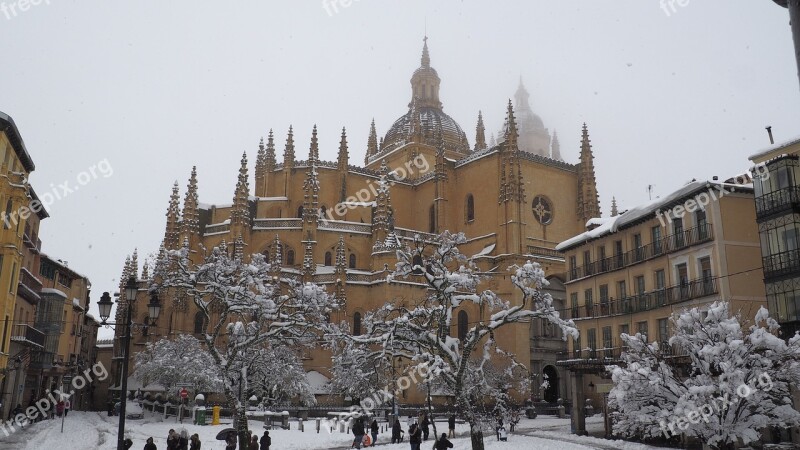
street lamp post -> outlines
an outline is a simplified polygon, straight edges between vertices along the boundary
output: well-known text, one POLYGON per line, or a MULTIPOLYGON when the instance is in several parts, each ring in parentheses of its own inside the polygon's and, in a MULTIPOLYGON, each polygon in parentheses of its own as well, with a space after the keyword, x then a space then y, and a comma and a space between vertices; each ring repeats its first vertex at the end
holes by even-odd
MULTIPOLYGON (((124 443, 124 437, 126 413, 127 386, 131 333, 131 328, 135 325, 139 325, 132 322, 132 306, 138 291, 138 284, 136 278, 133 276, 128 279, 124 289, 125 298, 128 302, 125 319, 123 323, 119 323, 107 322, 111 312, 112 302, 108 292, 104 292, 98 304, 101 321, 101 325, 107 326, 120 325, 124 325, 124 333, 123 356, 120 393, 120 414, 118 431, 117 450, 125 450, 124 443)), ((154 325, 160 313, 160 306, 157 295, 153 292, 148 308, 149 318, 154 325)))
POLYGON ((775 3, 789 10, 790 20, 792 31, 798 70, 798 76, 800 79, 800 0, 774 0, 775 3))

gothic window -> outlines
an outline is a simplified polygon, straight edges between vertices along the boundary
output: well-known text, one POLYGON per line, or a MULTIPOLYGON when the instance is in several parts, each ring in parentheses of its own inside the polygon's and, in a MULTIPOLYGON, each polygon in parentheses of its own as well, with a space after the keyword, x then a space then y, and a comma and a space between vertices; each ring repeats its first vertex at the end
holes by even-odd
POLYGON ((474 221, 475 217, 474 198, 472 194, 467 195, 466 204, 466 221, 469 222, 474 221))
POLYGON ((362 317, 360 312, 355 312, 353 318, 353 336, 357 336, 361 335, 361 321, 362 317))
POLYGON ((356 255, 352 253, 349 256, 349 262, 348 267, 352 269, 355 269, 356 267, 356 255))
POLYGON ((295 264, 295 255, 294 251, 290 249, 290 250, 287 251, 286 261, 287 265, 291 265, 290 266, 295 264))
POLYGON ((541 225, 549 225, 553 219, 553 207, 551 201, 542 195, 537 195, 532 202, 532 211, 535 218, 541 225))
POLYGON ((198 311, 195 316, 194 325, 194 334, 200 334, 205 333, 207 324, 205 315, 202 311, 198 311))
POLYGON ((462 310, 458 314, 458 339, 463 342, 467 335, 469 323, 468 322, 468 316, 467 312, 462 310))
POLYGON ((324 265, 327 266, 331 266, 332 264, 332 256, 331 252, 326 252, 325 255, 325 260, 324 265))
POLYGON ((435 233, 436 231, 436 216, 435 205, 431 205, 431 206, 429 210, 429 232, 431 233, 435 233))
POLYGON ((297 214, 297 218, 302 218, 304 210, 302 205, 298 207, 297 214))

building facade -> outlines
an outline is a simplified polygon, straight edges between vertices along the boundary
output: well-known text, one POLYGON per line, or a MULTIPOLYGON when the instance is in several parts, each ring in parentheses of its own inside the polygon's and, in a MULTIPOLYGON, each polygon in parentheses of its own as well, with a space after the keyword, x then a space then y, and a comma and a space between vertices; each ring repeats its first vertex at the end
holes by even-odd
MULTIPOLYGON (((290 126, 281 161, 278 156, 273 131, 259 146, 255 166, 255 187, 251 189, 248 182, 250 166, 243 155, 232 205, 202 205, 197 198, 198 175, 193 171, 181 206, 179 187, 174 185, 168 208, 164 247, 171 250, 187 244, 198 259, 203 250, 226 242, 234 252, 265 254, 283 277, 318 282, 344 301, 346 307, 332 320, 349 322, 354 333, 360 332, 362 316, 389 301, 400 299, 410 305, 428 293, 420 279, 401 283, 387 282, 386 277, 396 264, 395 249, 418 235, 429 241, 442 231, 463 232, 469 241, 460 249, 466 255, 478 254, 476 261, 481 270, 494 275, 485 285, 512 302, 519 301, 510 281, 508 267, 531 259, 540 262, 548 275, 564 273, 564 257, 553 249, 557 243, 582 231, 585 221, 600 214, 589 133, 585 126, 574 142, 580 142, 579 164, 570 164, 540 153, 560 155, 548 138, 548 149, 526 148, 518 137, 526 135, 527 120, 518 123, 511 102, 503 108, 506 125, 498 143, 488 145, 482 116, 479 112, 473 146, 460 125, 444 111, 439 95, 440 79, 432 64, 426 41, 419 67, 412 75, 408 111, 398 118, 379 141, 374 121, 370 128, 364 167, 352 165, 346 131, 339 136, 337 161, 320 161, 318 133, 314 126, 307 160, 297 160, 293 133, 290 126), (381 192, 378 188, 381 179, 388 181, 389 189, 381 192)), ((195 307, 182 298, 163 295, 161 315, 146 337, 136 336, 132 352, 140 350, 146 341, 182 333, 200 334, 207 327, 195 307)), ((532 330, 526 323, 503 330, 497 338, 502 348, 519 356, 526 355, 537 358, 534 370, 555 370, 556 342, 532 350, 532 330)), ((329 377, 330 355, 318 349, 307 354, 306 369, 329 377)), ((478 308, 466 304, 452 325, 453 336, 481 317, 478 308)), ((143 293, 133 306, 136 322, 143 321, 148 300, 143 293)), ((138 262, 128 260, 121 279, 139 271, 138 262)), ((121 355, 118 338, 114 355, 121 355)), ((139 277, 148 279, 150 269, 139 277)), ((409 401, 420 401, 410 393, 409 401)))
MULTIPOLYGON (((754 317, 759 308, 765 305, 758 233, 755 223, 752 187, 714 181, 693 181, 661 199, 608 218, 589 222, 589 230, 558 245, 558 249, 565 252, 567 263, 566 291, 568 312, 580 331, 580 338, 570 344, 559 365, 570 370, 575 431, 584 432, 583 409, 587 398, 595 409, 603 406, 612 384, 605 371, 605 366, 617 362, 624 347, 620 335, 640 333, 669 351, 673 325, 669 319, 683 310, 725 300, 731 303, 731 311, 740 312, 745 319, 754 317)), ((674 358, 682 356, 674 351, 674 358)))

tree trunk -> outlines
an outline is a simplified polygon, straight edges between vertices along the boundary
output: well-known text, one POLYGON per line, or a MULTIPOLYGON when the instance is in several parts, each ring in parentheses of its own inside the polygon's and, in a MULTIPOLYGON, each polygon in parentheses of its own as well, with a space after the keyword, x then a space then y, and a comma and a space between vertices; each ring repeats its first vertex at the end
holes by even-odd
POLYGON ((250 440, 251 439, 250 434, 248 430, 248 423, 246 415, 246 407, 243 403, 239 409, 238 407, 236 412, 237 422, 237 432, 239 439, 239 450, 249 450, 250 440))
POLYGON ((472 446, 472 450, 484 450, 484 438, 482 429, 478 426, 470 424, 470 435, 472 446))

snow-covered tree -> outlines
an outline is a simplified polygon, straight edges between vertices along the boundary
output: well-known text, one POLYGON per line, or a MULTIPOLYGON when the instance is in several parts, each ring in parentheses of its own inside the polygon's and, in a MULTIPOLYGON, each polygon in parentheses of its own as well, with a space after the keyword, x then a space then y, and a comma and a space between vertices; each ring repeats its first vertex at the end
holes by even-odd
POLYGON ((396 271, 390 278, 404 278, 420 274, 429 288, 429 295, 419 304, 409 307, 390 303, 365 317, 366 334, 352 338, 363 345, 380 345, 389 355, 407 357, 413 368, 424 368, 430 375, 429 382, 437 384, 439 390, 453 397, 460 415, 469 423, 473 450, 483 450, 482 416, 475 403, 481 395, 492 390, 487 378, 485 369, 496 352, 495 334, 498 330, 513 324, 543 317, 563 329, 565 336, 578 336, 573 323, 561 320, 550 296, 541 290, 548 283, 539 264, 531 262, 510 268, 512 283, 521 293, 513 302, 505 301, 489 290, 476 292, 483 278, 473 261, 459 252, 458 246, 467 242, 463 233, 455 234, 445 232, 439 236, 435 245, 429 245, 417 236, 413 248, 397 250, 398 261, 396 271), (450 336, 451 321, 462 304, 477 304, 482 312, 480 320, 471 327, 463 341, 450 336))
POLYGON ((205 317, 208 327, 203 336, 207 349, 223 376, 223 390, 230 405, 235 412, 240 448, 245 449, 248 433, 246 415, 249 369, 264 348, 301 348, 315 343, 326 324, 326 316, 336 308, 335 300, 321 287, 311 283, 302 284, 288 279, 279 280, 270 275, 270 265, 261 254, 252 254, 247 262, 240 249, 231 253, 224 243, 215 248, 198 263, 192 262, 192 255, 187 246, 167 253, 168 261, 159 263, 153 289, 170 289, 185 294, 205 317))
POLYGON ((145 349, 135 355, 135 370, 132 376, 141 381, 143 386, 152 383, 157 383, 164 387, 167 392, 176 392, 178 383, 189 383, 193 385, 197 392, 219 392, 222 388, 222 380, 221 373, 210 354, 204 347, 204 343, 189 335, 180 335, 174 339, 163 338, 153 343, 148 343, 145 349))
POLYGON ((690 367, 682 369, 668 358, 672 353, 654 343, 648 344, 642 335, 621 335, 628 349, 622 356, 622 365, 609 367, 615 385, 609 396, 611 405, 617 409, 619 420, 614 426, 614 432, 620 435, 643 438, 670 437, 683 434, 700 439, 714 449, 731 449, 738 440, 743 445, 760 440, 760 431, 770 426, 785 427, 800 424, 800 414, 792 408, 789 385, 797 382, 800 365, 800 337, 795 336, 787 342, 775 335, 779 327, 763 306, 756 315, 753 326, 743 330, 740 316, 730 314, 728 302, 715 302, 705 310, 693 308, 673 318, 674 335, 668 343, 690 359, 690 367))
POLYGON ((391 358, 387 356, 385 352, 381 351, 370 350, 367 346, 361 345, 350 339, 335 339, 331 346, 332 353, 331 382, 328 386, 331 394, 340 395, 352 398, 356 403, 361 399, 369 397, 375 392, 376 386, 385 386, 391 384, 392 370, 391 358))
POLYGON ((292 399, 298 399, 302 405, 311 406, 316 402, 311 385, 307 380, 302 361, 296 352, 286 348, 277 348, 270 347, 256 349, 247 362, 251 365, 247 368, 248 378, 248 383, 251 393, 262 399, 262 404, 267 407, 285 405, 292 399))

